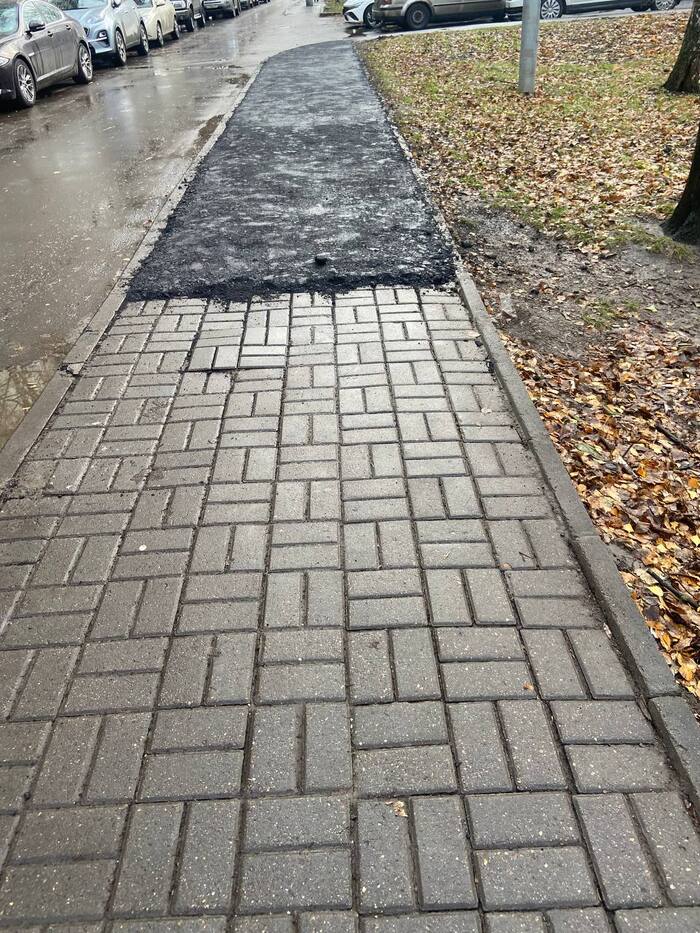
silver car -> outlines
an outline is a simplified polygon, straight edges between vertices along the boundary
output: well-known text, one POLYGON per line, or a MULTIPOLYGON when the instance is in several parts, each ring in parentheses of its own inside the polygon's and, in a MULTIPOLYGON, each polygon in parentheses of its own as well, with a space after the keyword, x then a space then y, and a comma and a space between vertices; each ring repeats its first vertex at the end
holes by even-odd
POLYGON ((214 14, 220 13, 227 17, 232 18, 239 15, 242 11, 241 0, 202 0, 205 9, 209 16, 213 18, 214 14))
POLYGON ((126 65, 128 50, 135 49, 141 55, 149 55, 149 43, 147 29, 142 16, 134 0, 53 0, 56 5, 83 26, 87 38, 90 44, 93 56, 97 60, 109 60, 120 66, 126 65))
MULTIPOLYGON (((641 12, 650 11, 668 11, 672 9, 678 4, 679 0, 541 0, 541 19, 556 19, 565 14, 572 14, 582 12, 600 11, 630 8, 635 11, 641 12)), ((506 0, 506 9, 509 16, 518 16, 522 14, 523 6, 523 0, 506 0)))

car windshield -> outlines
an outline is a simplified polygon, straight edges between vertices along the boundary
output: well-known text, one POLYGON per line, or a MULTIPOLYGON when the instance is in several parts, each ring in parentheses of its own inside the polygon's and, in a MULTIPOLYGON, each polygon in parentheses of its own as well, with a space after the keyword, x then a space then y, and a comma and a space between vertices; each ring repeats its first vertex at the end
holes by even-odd
POLYGON ((9 5, 0 3, 0 37, 8 36, 14 34, 19 29, 19 15, 18 6, 14 4, 9 5))
POLYGON ((72 11, 92 8, 104 6, 107 0, 52 0, 53 5, 64 11, 72 11))
POLYGON ((137 6, 142 8, 153 7, 153 0, 135 0, 137 6))

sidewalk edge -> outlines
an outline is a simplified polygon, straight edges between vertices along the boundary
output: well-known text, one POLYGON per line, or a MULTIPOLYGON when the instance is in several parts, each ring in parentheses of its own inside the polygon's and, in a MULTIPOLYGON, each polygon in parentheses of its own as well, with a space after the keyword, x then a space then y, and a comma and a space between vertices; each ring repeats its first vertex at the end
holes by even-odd
POLYGON ((27 455, 57 409, 84 365, 102 338, 127 295, 128 283, 136 268, 148 255, 154 247, 171 215, 184 195, 200 164, 216 143, 231 118, 244 99, 263 66, 263 61, 255 68, 227 111, 223 114, 207 141, 191 161, 158 211, 150 227, 99 308, 86 324, 54 374, 0 451, 0 497, 4 493, 27 455))
POLYGON ((600 537, 578 494, 539 414, 487 311, 473 279, 460 264, 457 269, 458 286, 493 363, 494 369, 510 402, 527 446, 540 466, 546 482, 560 510, 576 557, 639 690, 651 708, 652 716, 667 751, 692 802, 700 809, 700 728, 689 705, 683 697, 630 595, 606 546, 600 537))

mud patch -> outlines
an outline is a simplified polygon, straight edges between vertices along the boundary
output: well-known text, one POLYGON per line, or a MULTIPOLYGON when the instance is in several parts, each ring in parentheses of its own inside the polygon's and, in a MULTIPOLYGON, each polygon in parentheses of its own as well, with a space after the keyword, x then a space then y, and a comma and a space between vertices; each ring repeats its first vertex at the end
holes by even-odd
POLYGON ((697 338, 700 318, 700 251, 691 250, 691 255, 677 260, 633 245, 602 255, 585 253, 561 240, 547 236, 506 212, 485 204, 475 192, 462 198, 457 220, 452 226, 458 248, 498 326, 509 335, 524 340, 540 352, 565 357, 583 358, 588 349, 608 340, 609 334, 621 331, 641 321, 664 330, 675 329, 697 338))
POLYGON ((311 46, 278 55, 266 64, 230 123, 205 160, 154 249, 133 278, 129 300, 183 296, 244 300, 252 295, 296 291, 332 292, 375 284, 440 285, 454 277, 451 251, 349 43, 340 42, 311 46))

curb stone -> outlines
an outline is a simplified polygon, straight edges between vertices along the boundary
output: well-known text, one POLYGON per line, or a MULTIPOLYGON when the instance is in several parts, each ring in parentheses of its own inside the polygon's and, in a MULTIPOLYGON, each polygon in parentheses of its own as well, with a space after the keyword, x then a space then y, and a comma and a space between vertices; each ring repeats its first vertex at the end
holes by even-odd
POLYGON ((207 141, 182 174, 160 209, 131 259, 119 275, 118 279, 96 312, 87 323, 55 373, 0 451, 0 496, 5 492, 15 473, 64 398, 77 375, 96 347, 126 298, 129 281, 138 266, 154 248, 169 218, 184 195, 200 164, 222 134, 229 121, 249 91, 264 63, 255 68, 227 111, 223 114, 207 141))
POLYGON ((700 729, 688 702, 680 695, 681 691, 651 637, 619 573, 613 558, 596 530, 532 401, 486 310, 473 278, 460 265, 457 269, 458 286, 491 359, 496 373, 511 404, 525 441, 541 468, 544 478, 560 509, 572 547, 587 581, 601 609, 637 687, 646 701, 665 748, 693 805, 700 811, 700 729))

